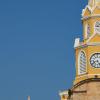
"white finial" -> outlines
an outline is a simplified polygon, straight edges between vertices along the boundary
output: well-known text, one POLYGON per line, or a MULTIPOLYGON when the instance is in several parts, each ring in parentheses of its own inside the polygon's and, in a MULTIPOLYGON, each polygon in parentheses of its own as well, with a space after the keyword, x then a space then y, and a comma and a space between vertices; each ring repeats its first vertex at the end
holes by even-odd
POLYGON ((28 96, 28 100, 30 100, 30 96, 28 96))
POLYGON ((76 38, 75 40, 74 47, 75 49, 78 45, 79 47, 80 42, 80 38, 76 38))

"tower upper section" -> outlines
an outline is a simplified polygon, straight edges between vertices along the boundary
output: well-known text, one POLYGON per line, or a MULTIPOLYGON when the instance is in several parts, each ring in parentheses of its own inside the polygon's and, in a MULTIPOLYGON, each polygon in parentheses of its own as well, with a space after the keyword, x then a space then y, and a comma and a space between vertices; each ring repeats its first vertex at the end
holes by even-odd
POLYGON ((81 43, 79 38, 78 37, 75 41, 75 46, 74 44, 75 49, 76 63, 76 78, 74 83, 76 84, 77 83, 81 81, 85 80, 89 78, 95 78, 93 77, 98 76, 99 79, 100 77, 100 0, 88 0, 88 4, 86 6, 84 10, 83 8, 82 16, 83 32, 83 40, 81 43))
POLYGON ((88 0, 88 5, 84 8, 86 9, 83 9, 82 13, 82 17, 83 31, 83 37, 84 41, 88 40, 92 35, 97 33, 100 34, 100 0, 88 0))

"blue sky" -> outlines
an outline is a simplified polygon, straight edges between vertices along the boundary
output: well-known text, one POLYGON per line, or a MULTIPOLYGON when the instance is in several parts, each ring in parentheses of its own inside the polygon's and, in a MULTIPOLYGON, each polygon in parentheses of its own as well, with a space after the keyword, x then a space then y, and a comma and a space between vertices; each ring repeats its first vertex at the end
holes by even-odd
POLYGON ((31 100, 60 100, 58 93, 59 93, 59 90, 62 90, 70 88, 74 79, 75 75, 75 64, 74 49, 73 47, 74 43, 74 39, 77 37, 82 37, 82 33, 81 16, 82 9, 84 8, 87 3, 87 0, 1 0, 0 3, 0 100, 27 100, 27 95, 31 95, 31 100))

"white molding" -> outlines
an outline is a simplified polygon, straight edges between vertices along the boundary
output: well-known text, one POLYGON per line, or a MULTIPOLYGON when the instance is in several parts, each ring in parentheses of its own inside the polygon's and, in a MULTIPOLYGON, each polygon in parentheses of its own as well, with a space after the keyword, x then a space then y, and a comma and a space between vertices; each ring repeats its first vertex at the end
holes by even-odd
MULTIPOLYGON (((86 10, 87 8, 89 10, 92 15, 93 11, 97 8, 100 9, 100 6, 96 5, 95 5, 92 7, 91 8, 88 4, 85 8, 84 10, 83 8, 82 15, 83 18, 81 19, 87 19, 87 17, 83 17, 86 10)), ((89 16, 88 16, 89 18, 91 17, 89 16)))
POLYGON ((91 8, 88 4, 85 8, 84 10, 83 8, 82 14, 82 18, 84 15, 87 8, 91 14, 92 12, 93 14, 93 12, 96 7, 100 9, 100 7, 99 7, 96 5, 92 7, 91 8))
POLYGON ((94 42, 92 43, 87 43, 88 46, 100 46, 100 42, 94 42))
POLYGON ((80 42, 80 38, 77 38, 75 39, 74 48, 78 46, 79 46, 80 42))
POLYGON ((91 14, 91 9, 87 4, 85 8, 85 9, 82 10, 82 14, 80 15, 84 16, 86 10, 88 9, 91 14))
POLYGON ((75 49, 79 48, 83 48, 89 45, 85 44, 80 44, 80 45, 74 48, 75 49))
POLYGON ((95 34, 92 34, 86 42, 88 43, 97 33, 93 33, 95 34))
POLYGON ((88 43, 96 34, 100 35, 99 33, 94 33, 93 35, 89 37, 89 38, 86 42, 88 43))
POLYGON ((87 46, 100 46, 100 42, 90 42, 92 43, 88 43, 81 45, 80 45, 76 47, 75 48, 75 49, 80 48, 83 48, 87 46), (83 47, 81 47, 81 46, 82 46, 83 47))
POLYGON ((61 92, 60 90, 59 94, 60 96, 64 95, 68 95, 68 91, 66 90, 67 91, 63 91, 61 92))
POLYGON ((100 17, 100 14, 96 14, 94 15, 86 16, 82 18, 81 19, 81 20, 85 20, 93 17, 100 17))

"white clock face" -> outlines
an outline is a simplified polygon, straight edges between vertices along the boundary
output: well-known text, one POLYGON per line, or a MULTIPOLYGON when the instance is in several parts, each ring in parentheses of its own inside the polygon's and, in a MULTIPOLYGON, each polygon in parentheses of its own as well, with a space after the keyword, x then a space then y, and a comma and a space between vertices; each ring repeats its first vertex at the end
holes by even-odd
POLYGON ((95 33, 100 33, 100 21, 99 21, 95 23, 95 33))
POLYGON ((92 55, 90 59, 90 63, 92 67, 96 68, 100 68, 100 53, 96 53, 92 55))
POLYGON ((86 72, 86 57, 84 52, 82 50, 79 54, 79 66, 78 64, 79 68, 79 75, 87 73, 86 72))

